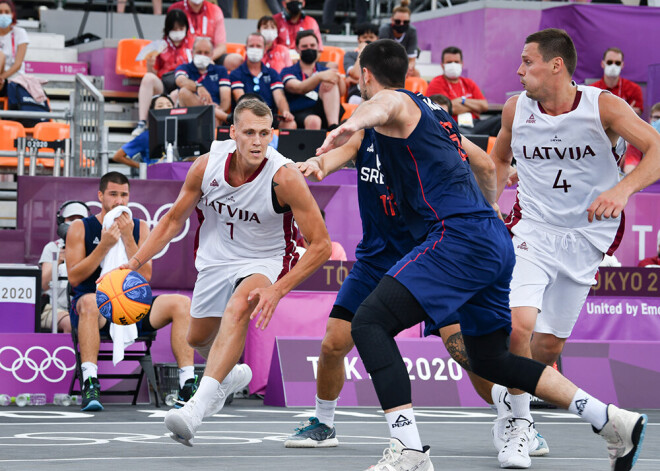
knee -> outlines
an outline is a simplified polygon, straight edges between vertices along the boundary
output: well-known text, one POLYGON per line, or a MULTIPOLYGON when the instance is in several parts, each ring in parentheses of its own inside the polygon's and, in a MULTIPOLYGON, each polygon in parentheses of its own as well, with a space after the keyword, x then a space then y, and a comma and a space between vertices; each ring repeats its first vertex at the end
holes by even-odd
POLYGON ((226 56, 224 60, 223 65, 228 71, 232 71, 241 66, 244 61, 242 56, 239 54, 231 53, 226 56))
POLYGON ((522 349, 529 346, 531 339, 533 333, 534 325, 529 325, 526 323, 514 323, 513 326, 510 338, 510 349, 514 352, 518 352, 522 349))
POLYGON ((330 92, 336 89, 338 90, 337 84, 333 84, 328 82, 324 82, 320 85, 319 89, 319 93, 321 94, 325 94, 330 92))
POLYGON ((80 297, 76 303, 76 310, 81 320, 86 319, 92 319, 96 320, 100 314, 98 308, 94 294, 87 294, 80 297))
POLYGON ((310 115, 305 118, 304 123, 304 127, 305 129, 316 130, 320 130, 322 125, 322 121, 320 117, 316 115, 310 115))
POLYGON ((157 75, 153 74, 155 73, 148 72, 143 76, 141 83, 142 84, 146 86, 153 87, 158 79, 157 75))
POLYGON ((189 330, 187 335, 186 340, 190 347, 197 349, 207 347, 212 344, 215 337, 206 332, 193 331, 189 330))
POLYGON ((195 94, 186 88, 180 88, 179 90, 178 97, 179 103, 185 106, 186 105, 190 102, 195 95, 195 94))
POLYGON ((534 359, 544 364, 552 366, 558 359, 563 349, 564 344, 564 340, 551 336, 543 336, 543 338, 537 341, 536 340, 532 342, 532 353, 534 359))
POLYGON ((338 335, 326 334, 322 342, 321 351, 321 356, 327 359, 331 359, 335 360, 343 358, 351 349, 353 344, 350 336, 347 338, 342 338, 338 335))

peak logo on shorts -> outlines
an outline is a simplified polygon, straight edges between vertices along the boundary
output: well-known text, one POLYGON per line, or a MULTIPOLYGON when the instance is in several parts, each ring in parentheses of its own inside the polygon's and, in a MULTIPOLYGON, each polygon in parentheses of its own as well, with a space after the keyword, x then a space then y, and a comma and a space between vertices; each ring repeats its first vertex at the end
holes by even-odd
POLYGON ((413 422, 409 419, 402 415, 399 415, 399 416, 396 421, 392 424, 392 428, 397 428, 412 425, 413 422))

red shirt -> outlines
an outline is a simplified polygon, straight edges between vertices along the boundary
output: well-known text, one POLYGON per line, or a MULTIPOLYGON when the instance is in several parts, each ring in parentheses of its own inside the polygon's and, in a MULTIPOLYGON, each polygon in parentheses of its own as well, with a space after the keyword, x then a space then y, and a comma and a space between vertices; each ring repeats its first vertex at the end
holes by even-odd
POLYGON ((293 65, 288 47, 282 45, 273 43, 271 47, 267 50, 266 50, 262 59, 263 64, 276 70, 279 74, 283 68, 293 65))
POLYGON ((638 150, 634 145, 628 144, 625 155, 624 160, 624 165, 632 165, 637 166, 640 162, 643 156, 640 150, 638 150))
MULTIPOLYGON (((436 94, 442 94, 446 96, 451 100, 464 96, 467 98, 480 99, 485 99, 485 98, 479 88, 473 80, 463 77, 459 77, 458 82, 453 83, 447 80, 443 74, 432 79, 426 92, 426 96, 430 96, 436 94)), ((472 115, 474 119, 479 119, 479 114, 473 112, 472 115)), ((457 115, 453 115, 454 120, 457 120, 457 115)))
POLYGON ((651 257, 644 259, 638 263, 638 267, 644 267, 650 265, 660 265, 660 255, 655 257, 651 257))
POLYGON ((188 34, 181 43, 176 47, 169 37, 165 39, 168 45, 167 49, 158 55, 155 62, 154 67, 159 78, 161 78, 164 74, 175 70, 180 65, 185 63, 192 62, 193 57, 192 50, 192 44, 194 40, 192 36, 188 34))
POLYGON ((204 0, 202 7, 198 13, 193 12, 188 4, 187 0, 181 0, 173 4, 168 8, 168 12, 174 9, 179 9, 185 12, 189 22, 189 34, 193 36, 201 36, 210 38, 214 47, 226 43, 226 36, 223 13, 219 6, 204 0))
POLYGON ((629 80, 620 77, 618 83, 612 88, 608 88, 605 83, 604 78, 590 85, 602 89, 607 90, 626 101, 631 107, 639 107, 643 112, 643 97, 641 87, 635 83, 629 80))
POLYGON ((273 16, 278 28, 278 36, 275 41, 275 44, 279 44, 291 49, 295 49, 295 41, 297 33, 304 30, 313 30, 317 37, 319 45, 318 49, 322 50, 323 48, 321 36, 318 24, 315 19, 310 16, 303 14, 299 21, 294 24, 284 18, 284 14, 281 12, 273 16))

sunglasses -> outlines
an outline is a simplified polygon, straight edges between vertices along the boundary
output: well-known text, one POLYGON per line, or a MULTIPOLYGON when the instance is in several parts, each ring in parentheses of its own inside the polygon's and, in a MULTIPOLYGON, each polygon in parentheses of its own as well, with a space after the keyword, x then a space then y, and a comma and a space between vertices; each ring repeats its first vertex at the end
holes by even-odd
POLYGON ((605 64, 609 65, 616 64, 617 66, 621 66, 622 62, 623 61, 617 61, 609 60, 605 62, 607 63, 605 64))
POLYGON ((395 25, 408 25, 410 22, 410 20, 393 20, 395 25))
POLYGON ((260 90, 259 81, 259 77, 253 77, 253 84, 254 82, 253 91, 255 92, 259 92, 260 90))

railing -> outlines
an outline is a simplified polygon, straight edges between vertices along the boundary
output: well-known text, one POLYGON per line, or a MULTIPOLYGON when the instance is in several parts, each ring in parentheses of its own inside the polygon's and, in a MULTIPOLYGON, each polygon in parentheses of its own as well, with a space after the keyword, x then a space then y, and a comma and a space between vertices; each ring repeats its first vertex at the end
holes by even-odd
POLYGON ((106 173, 108 168, 107 129, 104 124, 104 98, 102 94, 87 77, 80 73, 76 75, 74 92, 71 96, 71 104, 73 124, 71 130, 72 148, 72 176, 92 176, 99 177, 106 173))

